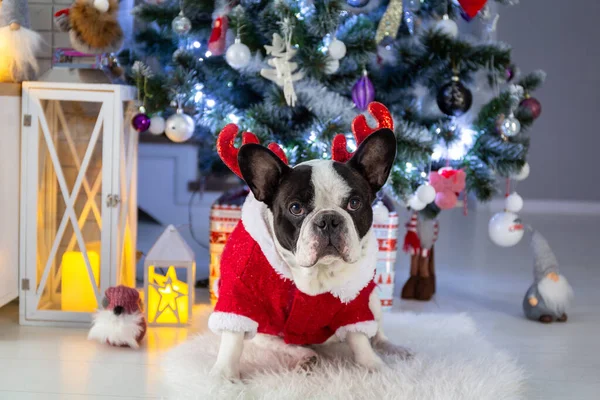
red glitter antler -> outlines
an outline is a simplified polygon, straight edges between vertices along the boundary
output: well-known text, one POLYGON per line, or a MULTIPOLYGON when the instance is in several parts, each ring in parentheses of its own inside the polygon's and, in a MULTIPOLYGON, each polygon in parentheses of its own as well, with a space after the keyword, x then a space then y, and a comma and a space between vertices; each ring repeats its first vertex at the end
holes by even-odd
MULTIPOLYGON (((239 149, 234 146, 235 139, 238 133, 239 129, 236 124, 231 123, 225 126, 219 134, 217 140, 217 152, 224 163, 239 177, 243 179, 238 163, 238 155, 239 149)), ((283 149, 277 143, 270 143, 267 148, 274 153, 287 165, 288 161, 283 149)), ((242 132, 242 145, 250 143, 260 144, 260 142, 256 135, 250 132, 242 132)))
MULTIPOLYGON (((352 131, 356 142, 356 146, 358 146, 365 140, 367 136, 380 129, 385 128, 393 130, 393 119, 388 109, 382 104, 378 102, 371 102, 367 108, 369 112, 377 121, 377 126, 374 128, 369 127, 365 116, 363 114, 356 116, 352 123, 352 131)), ((353 153, 347 150, 347 144, 345 134, 339 134, 334 137, 332 145, 332 160, 340 162, 346 162, 352 157, 353 153)))

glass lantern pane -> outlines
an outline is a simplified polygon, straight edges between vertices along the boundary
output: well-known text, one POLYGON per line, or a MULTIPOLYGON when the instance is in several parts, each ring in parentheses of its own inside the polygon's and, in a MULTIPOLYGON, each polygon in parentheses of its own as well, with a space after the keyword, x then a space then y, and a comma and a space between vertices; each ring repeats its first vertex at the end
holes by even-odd
MULTIPOLYGON (((135 287, 135 271, 137 259, 136 249, 135 245, 136 239, 135 235, 137 223, 136 168, 137 135, 133 131, 129 122, 123 125, 123 131, 120 137, 121 142, 120 165, 120 190, 118 243, 120 264, 117 278, 119 283, 131 287, 135 287)), ((125 121, 130 121, 136 111, 130 101, 123 104, 123 113, 125 121)))
POLYGON ((38 309, 87 312, 97 309, 96 293, 100 283, 102 211, 101 197, 102 191, 102 124, 98 121, 101 103, 91 103, 49 100, 41 103, 43 111, 38 124, 39 146, 37 261, 36 288, 39 295, 38 309), (91 142, 94 130, 98 132, 98 140, 91 142))

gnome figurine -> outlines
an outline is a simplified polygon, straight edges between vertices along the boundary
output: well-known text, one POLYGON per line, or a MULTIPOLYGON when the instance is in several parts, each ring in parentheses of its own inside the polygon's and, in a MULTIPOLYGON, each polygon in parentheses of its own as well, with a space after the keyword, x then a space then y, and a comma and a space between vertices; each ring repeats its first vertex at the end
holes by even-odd
POLYGON ((94 340, 114 346, 129 347, 137 349, 143 338, 146 332, 146 322, 143 313, 143 309, 138 290, 121 285, 116 287, 112 287, 106 290, 102 303, 103 309, 98 311, 94 316, 88 339, 94 340))
POLYGON ((567 309, 571 302, 573 295, 572 289, 566 278, 560 274, 556 258, 546 240, 538 231, 533 233, 531 244, 534 256, 534 282, 527 292, 523 301, 523 307, 525 315, 529 319, 545 323, 549 323, 554 321, 563 322, 567 322, 567 309))
POLYGON ((0 82, 20 82, 24 80, 30 80, 34 79, 39 69, 36 57, 42 43, 42 39, 40 35, 29 28, 29 12, 27 0, 0 0, 0 82))

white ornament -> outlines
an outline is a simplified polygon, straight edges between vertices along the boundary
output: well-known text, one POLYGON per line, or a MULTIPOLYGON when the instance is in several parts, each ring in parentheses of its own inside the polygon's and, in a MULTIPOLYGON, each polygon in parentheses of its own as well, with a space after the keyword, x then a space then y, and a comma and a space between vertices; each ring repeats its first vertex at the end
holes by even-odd
POLYGON ((444 15, 442 19, 438 21, 435 25, 435 30, 452 38, 456 38, 458 35, 458 27, 455 21, 449 18, 448 15, 444 15))
POLYGON ((263 68, 260 72, 263 77, 274 82, 279 86, 283 88, 284 96, 288 105, 293 107, 297 99, 293 83, 298 80, 302 79, 304 75, 303 71, 298 71, 298 64, 290 61, 296 53, 296 50, 292 48, 291 41, 291 31, 286 37, 285 41, 278 33, 274 33, 272 45, 265 45, 266 52, 273 57, 268 60, 268 65, 274 68, 263 68))
POLYGON ((328 49, 328 53, 331 58, 337 60, 338 60, 342 59, 345 55, 347 50, 345 45, 342 41, 337 39, 333 39, 329 45, 328 49))
POLYGON ((416 191, 416 195, 420 201, 426 204, 429 204, 435 200, 436 194, 435 188, 429 184, 423 184, 418 187, 416 191))
POLYGON ((494 215, 491 219, 488 226, 488 230, 490 238, 496 245, 503 247, 510 247, 516 245, 522 238, 524 234, 524 227, 518 215, 511 212, 502 212, 494 215))
POLYGON ((95 8, 102 13, 104 13, 108 11, 110 7, 109 2, 108 0, 94 0, 93 3, 94 8, 95 8))
POLYGON ((517 181, 521 181, 524 180, 529 176, 530 172, 530 167, 528 163, 526 162, 518 173, 512 175, 511 178, 517 181))
POLYGON ((176 114, 174 114, 167 119, 166 124, 165 132, 167 137, 172 141, 178 143, 184 142, 190 138, 194 134, 195 125, 194 120, 190 116, 183 113, 184 110, 178 109, 176 114))
POLYGON ((340 64, 338 60, 329 58, 327 61, 327 63, 325 69, 325 73, 329 75, 334 74, 339 68, 340 64))
POLYGON ((427 204, 423 203, 416 195, 413 195, 408 201, 408 206, 409 204, 410 208, 416 211, 419 211, 425 208, 427 204))
POLYGON ((511 212, 516 213, 520 211, 523 207, 523 199, 518 193, 514 192, 507 197, 506 196, 505 203, 505 210, 511 212))
POLYGON ((239 69, 245 67, 249 64, 251 56, 250 49, 244 44, 243 44, 239 38, 236 38, 234 43, 227 50, 225 56, 227 62, 231 67, 235 69, 239 69))
POLYGON ((373 223, 376 224, 387 224, 389 221, 389 211, 382 201, 377 201, 377 202, 373 207, 373 223))
POLYGON ((149 132, 154 135, 160 135, 165 132, 166 123, 165 119, 161 116, 160 115, 156 115, 151 118, 150 123, 149 132))

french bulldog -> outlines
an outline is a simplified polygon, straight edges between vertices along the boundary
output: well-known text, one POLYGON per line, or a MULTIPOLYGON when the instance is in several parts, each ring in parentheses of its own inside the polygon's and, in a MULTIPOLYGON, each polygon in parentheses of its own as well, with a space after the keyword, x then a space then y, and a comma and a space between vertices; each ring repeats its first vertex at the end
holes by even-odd
POLYGON ((232 380, 240 379, 239 365, 245 339, 292 356, 299 368, 305 369, 316 360, 317 354, 311 345, 343 341, 351 348, 356 363, 371 370, 384 367, 383 361, 374 350, 408 356, 407 350, 389 343, 381 327, 381 306, 373 280, 376 260, 377 244, 371 229, 373 218, 371 205, 377 193, 386 182, 396 155, 396 139, 391 129, 379 129, 366 137, 349 160, 345 163, 328 160, 312 160, 290 168, 276 154, 258 144, 245 144, 239 150, 237 161, 241 175, 251 190, 242 211, 242 220, 230 238, 222 256, 217 306, 209 319, 210 329, 222 336, 217 360, 211 371, 213 375, 232 380))

